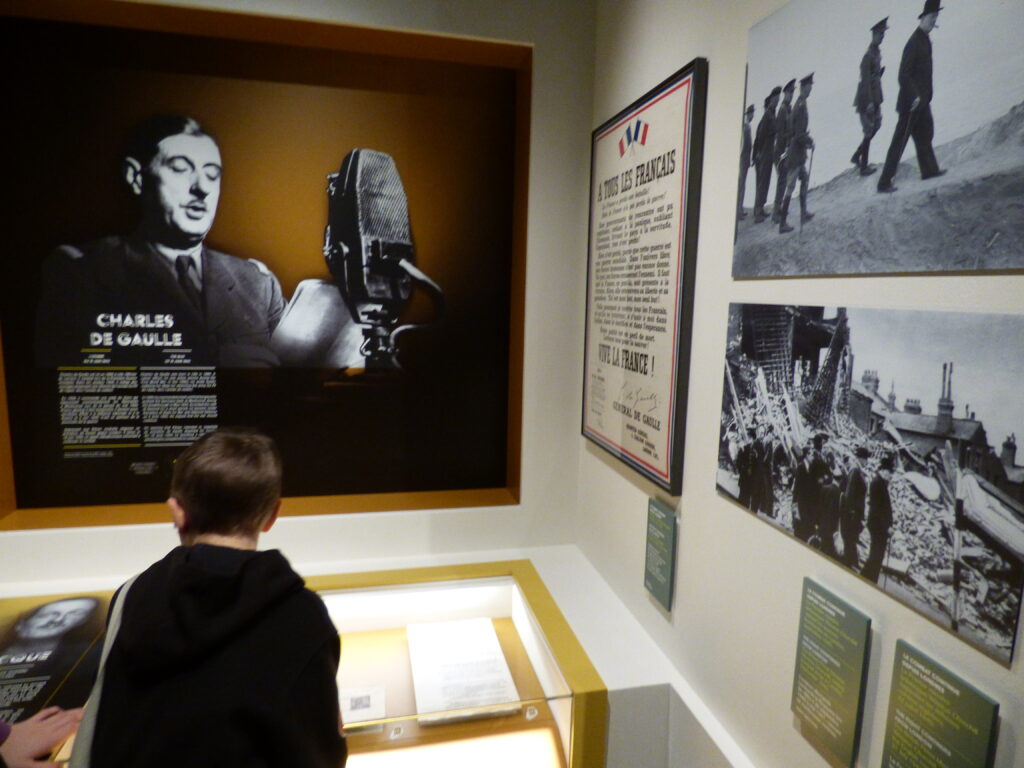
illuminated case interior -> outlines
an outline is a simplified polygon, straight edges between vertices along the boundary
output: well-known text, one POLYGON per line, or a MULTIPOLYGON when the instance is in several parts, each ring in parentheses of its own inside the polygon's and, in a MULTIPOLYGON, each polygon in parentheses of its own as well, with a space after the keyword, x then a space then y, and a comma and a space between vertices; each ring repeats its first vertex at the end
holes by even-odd
MULTIPOLYGON (((404 766, 535 766, 539 768, 575 768, 604 764, 608 695, 601 680, 528 560, 449 567, 314 577, 306 582, 321 595, 342 639, 342 657, 337 680, 343 699, 353 694, 367 709, 356 717, 349 711, 345 726, 352 768, 404 766), (411 625, 443 622, 442 631, 450 631, 453 646, 463 639, 458 634, 482 623, 492 625, 515 688, 514 694, 484 703, 443 710, 418 711, 407 628, 411 625)), ((474 637, 466 649, 467 659, 455 688, 473 691, 488 687, 489 679, 475 663, 474 637)))

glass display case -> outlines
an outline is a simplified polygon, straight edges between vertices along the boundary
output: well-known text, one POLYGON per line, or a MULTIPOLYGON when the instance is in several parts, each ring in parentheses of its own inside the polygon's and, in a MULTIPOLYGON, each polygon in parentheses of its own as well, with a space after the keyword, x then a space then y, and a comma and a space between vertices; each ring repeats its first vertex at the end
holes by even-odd
POLYGON ((607 727, 607 690, 529 561, 512 561, 398 571, 320 576, 306 582, 321 595, 342 639, 342 654, 338 682, 352 768, 458 766, 579 768, 604 765, 607 727))

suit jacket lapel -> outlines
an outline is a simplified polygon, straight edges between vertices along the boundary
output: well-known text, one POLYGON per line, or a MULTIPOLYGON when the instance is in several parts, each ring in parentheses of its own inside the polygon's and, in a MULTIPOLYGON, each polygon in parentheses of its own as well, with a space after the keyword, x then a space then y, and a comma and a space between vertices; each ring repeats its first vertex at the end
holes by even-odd
POLYGON ((203 291, 206 308, 206 320, 209 330, 215 333, 232 319, 234 311, 234 292, 237 286, 234 278, 223 262, 228 257, 203 247, 203 291))

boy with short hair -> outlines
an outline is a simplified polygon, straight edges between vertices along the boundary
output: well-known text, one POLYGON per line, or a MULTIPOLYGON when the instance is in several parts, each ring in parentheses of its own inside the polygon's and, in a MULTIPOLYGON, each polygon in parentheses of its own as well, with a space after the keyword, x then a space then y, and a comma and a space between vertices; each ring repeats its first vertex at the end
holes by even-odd
POLYGON ((320 598, 308 590, 278 550, 256 552, 259 533, 270 530, 280 507, 281 459, 269 437, 244 431, 222 429, 206 435, 184 451, 175 464, 168 503, 182 544, 137 577, 124 596, 120 628, 107 658, 91 754, 95 768, 278 766, 290 768, 341 768, 348 752, 340 728, 336 675, 340 654, 339 637, 320 598))

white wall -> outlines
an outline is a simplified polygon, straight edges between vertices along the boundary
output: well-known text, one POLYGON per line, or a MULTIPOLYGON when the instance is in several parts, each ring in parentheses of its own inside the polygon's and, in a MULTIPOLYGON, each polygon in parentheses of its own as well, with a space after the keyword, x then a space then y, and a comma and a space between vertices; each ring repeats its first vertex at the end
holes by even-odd
POLYGON ((766 768, 821 768, 823 760, 796 734, 789 709, 802 578, 809 575, 873 618, 872 644, 860 765, 879 765, 895 640, 904 638, 1002 703, 1002 727, 997 768, 1024 766, 1024 642, 1018 634, 1018 658, 1010 672, 860 580, 716 495, 715 477, 727 308, 730 300, 1020 313, 1024 276, 863 278, 733 282, 730 274, 747 31, 752 24, 783 5, 785 0, 635 0, 629 3, 599 0, 593 123, 595 127, 696 56, 709 58, 709 93, 683 494, 679 501, 680 523, 676 603, 668 619, 643 589, 646 499, 655 490, 596 449, 586 445, 580 453, 580 502, 584 519, 578 542, 587 557, 756 765, 766 768))
MULTIPOLYGON (((262 544, 283 549, 301 570, 308 572, 328 563, 568 542, 576 529, 575 458, 578 452, 581 346, 578 335, 584 288, 578 277, 585 260, 589 117, 592 91, 594 13, 591 1, 555 4, 533 0, 352 0, 251 0, 193 0, 185 5, 521 41, 535 44, 530 173, 522 482, 522 503, 514 507, 335 516, 327 505, 323 517, 282 519, 262 544)), ((68 587, 67 578, 112 584, 152 562, 177 543, 169 524, 0 534, 0 583, 4 591, 45 591, 51 583, 68 587)))

